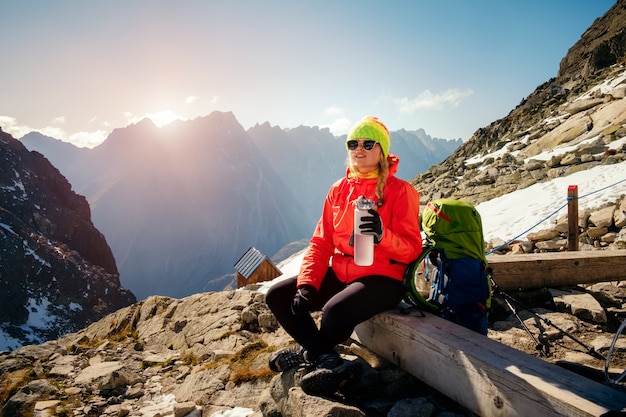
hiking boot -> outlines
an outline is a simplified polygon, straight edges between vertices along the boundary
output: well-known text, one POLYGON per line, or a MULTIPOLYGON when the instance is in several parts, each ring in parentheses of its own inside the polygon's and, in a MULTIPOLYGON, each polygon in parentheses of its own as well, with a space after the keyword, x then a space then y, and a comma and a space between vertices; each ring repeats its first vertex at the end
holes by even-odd
POLYGON ((336 368, 342 364, 343 360, 338 354, 334 353, 330 353, 326 354, 321 354, 315 362, 316 369, 332 369, 336 368))
POLYGON ((332 369, 321 368, 310 372, 302 377, 300 384, 301 389, 307 394, 311 395, 327 397, 335 394, 339 387, 339 382, 336 375, 332 369))
POLYGON ((348 361, 343 364, 337 368, 333 369, 333 371, 337 376, 339 387, 340 392, 346 385, 356 383, 361 380, 362 372, 362 365, 356 362, 352 362, 348 361))
POLYGON ((295 345, 278 350, 270 356, 268 363, 270 369, 275 372, 283 372, 305 363, 304 350, 301 346, 295 345))
POLYGON ((307 394, 312 395, 328 397, 335 394, 348 384, 356 382, 361 379, 362 370, 360 364, 351 361, 345 362, 337 355, 332 359, 327 357, 323 362, 321 356, 318 360, 317 369, 303 376, 300 382, 301 389, 307 394), (333 362, 339 365, 330 369, 322 366, 332 366, 333 362))

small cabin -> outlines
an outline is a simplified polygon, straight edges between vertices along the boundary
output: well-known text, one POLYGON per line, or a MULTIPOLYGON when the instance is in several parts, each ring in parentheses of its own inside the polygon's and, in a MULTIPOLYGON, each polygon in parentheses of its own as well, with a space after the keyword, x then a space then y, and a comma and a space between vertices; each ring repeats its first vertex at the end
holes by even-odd
POLYGON ((235 263, 234 267, 236 271, 237 284, 237 288, 241 288, 247 285, 271 280, 283 274, 276 265, 266 256, 254 247, 250 247, 239 260, 235 263))

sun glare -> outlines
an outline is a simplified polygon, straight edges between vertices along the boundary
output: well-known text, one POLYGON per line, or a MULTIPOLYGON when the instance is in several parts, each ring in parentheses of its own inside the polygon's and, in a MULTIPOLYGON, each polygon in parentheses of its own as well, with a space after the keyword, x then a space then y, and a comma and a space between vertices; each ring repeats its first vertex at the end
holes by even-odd
POLYGON ((162 127, 171 123, 176 120, 186 120, 182 116, 175 114, 170 110, 158 111, 160 112, 146 114, 145 117, 150 118, 154 123, 157 127, 162 127))

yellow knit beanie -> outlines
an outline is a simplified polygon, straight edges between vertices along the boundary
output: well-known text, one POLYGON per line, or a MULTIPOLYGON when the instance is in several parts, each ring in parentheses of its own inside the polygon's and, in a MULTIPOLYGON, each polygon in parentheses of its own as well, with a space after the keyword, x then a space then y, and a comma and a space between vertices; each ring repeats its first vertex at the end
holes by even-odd
POLYGON ((385 158, 388 156, 390 144, 390 135, 387 128, 377 117, 371 116, 367 116, 352 127, 347 136, 347 140, 369 139, 378 142, 385 158))

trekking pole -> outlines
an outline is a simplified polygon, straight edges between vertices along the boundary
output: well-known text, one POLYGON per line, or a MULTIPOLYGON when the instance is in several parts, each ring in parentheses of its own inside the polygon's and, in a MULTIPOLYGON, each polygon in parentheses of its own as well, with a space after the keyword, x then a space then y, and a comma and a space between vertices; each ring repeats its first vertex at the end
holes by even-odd
MULTIPOLYGON (((588 354, 596 358, 601 360, 606 361, 605 357, 593 348, 586 345, 581 341, 571 334, 553 323, 550 320, 543 317, 534 312, 533 310, 527 307, 523 304, 509 295, 498 289, 499 293, 502 294, 505 299, 509 299, 518 305, 522 308, 528 311, 534 317, 548 325, 552 327, 578 344, 584 348, 588 354)), ((492 285, 495 285, 495 283, 492 278, 492 285)))
POLYGON ((527 333, 531 338, 535 344, 535 349, 540 351, 541 355, 546 357, 549 356, 549 350, 547 345, 539 341, 526 325, 519 315, 514 307, 510 302, 508 298, 508 295, 501 291, 498 286, 492 278, 491 280, 493 293, 497 295, 501 295, 504 301, 513 314, 517 319, 527 333))
POLYGON ((608 351, 604 369, 604 373, 606 381, 615 384, 619 383, 626 375, 626 369, 622 372, 620 376, 614 379, 610 375, 609 371, 610 363, 617 341, 626 326, 626 320, 624 320, 615 335, 608 351))

